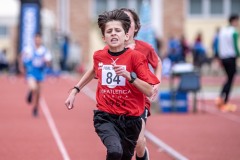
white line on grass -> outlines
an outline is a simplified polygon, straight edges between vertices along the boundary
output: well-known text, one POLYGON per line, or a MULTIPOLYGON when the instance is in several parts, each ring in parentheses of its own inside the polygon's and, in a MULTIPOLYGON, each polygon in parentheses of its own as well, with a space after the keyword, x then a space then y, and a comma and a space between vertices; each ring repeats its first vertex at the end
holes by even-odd
POLYGON ((64 160, 70 160, 70 158, 65 147, 64 146, 64 145, 61 139, 55 124, 47 105, 46 102, 43 98, 41 98, 40 103, 42 105, 40 105, 44 115, 47 121, 52 133, 55 140, 57 144, 58 148, 59 149, 64 160))

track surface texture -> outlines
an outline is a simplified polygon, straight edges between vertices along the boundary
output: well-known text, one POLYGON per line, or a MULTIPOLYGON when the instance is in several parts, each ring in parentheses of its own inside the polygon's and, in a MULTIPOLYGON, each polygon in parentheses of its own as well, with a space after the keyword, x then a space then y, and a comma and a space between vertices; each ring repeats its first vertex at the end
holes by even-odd
MULTIPOLYGON (((96 80, 91 81, 82 92, 75 100, 75 107, 71 110, 67 110, 63 103, 67 97, 69 89, 77 83, 79 76, 64 75, 59 77, 47 78, 42 87, 42 92, 40 112, 38 117, 32 117, 32 106, 26 103, 27 85, 23 77, 2 74, 0 77, 0 106, 1 110, 0 115, 0 159, 5 160, 71 160, 104 160, 106 152, 105 148, 95 132, 93 125, 93 111, 96 105, 95 98, 96 80)), ((224 81, 224 77, 202 77, 201 81, 203 85, 198 97, 198 111, 193 114, 191 104, 193 103, 189 97, 189 111, 186 113, 163 113, 159 111, 158 101, 152 103, 152 115, 148 118, 147 125, 147 131, 152 134, 186 159, 193 160, 239 160, 240 156, 239 147, 240 149, 240 75, 235 80, 233 89, 230 100, 238 106, 236 112, 223 113, 217 110, 214 105, 214 101, 224 81)), ((173 160, 177 158, 172 155, 166 149, 159 146, 152 139, 147 139, 147 143, 150 153, 150 160, 173 160)), ((168 88, 168 79, 163 79, 161 86, 160 91, 168 88)))

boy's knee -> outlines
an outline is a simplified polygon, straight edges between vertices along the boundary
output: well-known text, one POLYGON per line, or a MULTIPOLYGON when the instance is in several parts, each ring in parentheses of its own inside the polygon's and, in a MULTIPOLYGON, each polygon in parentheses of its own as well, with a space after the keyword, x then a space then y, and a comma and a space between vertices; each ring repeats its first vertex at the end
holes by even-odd
POLYGON ((143 138, 139 138, 137 142, 136 149, 137 153, 142 153, 145 149, 146 144, 146 140, 145 137, 141 137, 143 138))
POLYGON ((122 147, 121 149, 119 146, 113 146, 109 148, 107 152, 107 160, 121 160, 123 153, 122 147))
POLYGON ((146 140, 145 136, 140 136, 137 142, 137 146, 141 146, 146 144, 146 140))

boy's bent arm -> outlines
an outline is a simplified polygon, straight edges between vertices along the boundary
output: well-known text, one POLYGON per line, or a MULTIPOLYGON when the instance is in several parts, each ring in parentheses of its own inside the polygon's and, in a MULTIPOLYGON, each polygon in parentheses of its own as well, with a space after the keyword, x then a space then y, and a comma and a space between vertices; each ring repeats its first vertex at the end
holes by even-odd
POLYGON ((148 97, 151 97, 152 96, 154 92, 153 87, 152 85, 138 78, 136 78, 134 82, 132 84, 140 91, 148 97))
MULTIPOLYGON (((160 58, 157 66, 154 71, 155 76, 159 79, 160 83, 161 82, 162 74, 162 62, 160 58)), ((154 100, 155 100, 158 93, 159 88, 160 84, 159 82, 158 84, 154 85, 153 88, 154 92, 150 99, 153 101, 154 100)))
POLYGON ((92 68, 88 70, 83 76, 80 80, 76 85, 76 88, 77 86, 80 90, 86 85, 93 79, 95 75, 94 68, 92 68))
POLYGON ((92 69, 89 69, 83 76, 77 84, 78 85, 75 85, 68 97, 66 101, 65 100, 65 105, 68 109, 72 109, 73 108, 73 104, 75 99, 75 95, 79 92, 80 92, 81 89, 93 79, 95 75, 93 67, 92 69))
MULTIPOLYGON (((153 87, 152 85, 138 78, 137 78, 132 82, 132 86, 133 84, 137 89, 148 97, 151 97, 152 96, 154 92, 153 87)), ((117 75, 125 77, 128 81, 131 81, 132 79, 129 71, 128 71, 124 69, 120 66, 117 65, 113 65, 113 69, 114 69, 117 75)))

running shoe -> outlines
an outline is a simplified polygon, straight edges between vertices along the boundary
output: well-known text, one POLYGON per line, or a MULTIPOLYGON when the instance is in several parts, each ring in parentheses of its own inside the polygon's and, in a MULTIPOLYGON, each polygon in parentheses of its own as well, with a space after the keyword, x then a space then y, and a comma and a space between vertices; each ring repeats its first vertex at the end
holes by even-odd
POLYGON ((219 110, 224 113, 229 111, 228 106, 226 105, 222 105, 218 107, 219 110))
POLYGON ((235 112, 237 110, 237 106, 234 104, 226 104, 226 106, 228 110, 228 111, 233 112, 235 112))
POLYGON ((225 112, 235 112, 237 110, 237 106, 234 104, 230 104, 229 103, 222 105, 219 109, 220 111, 225 112))

